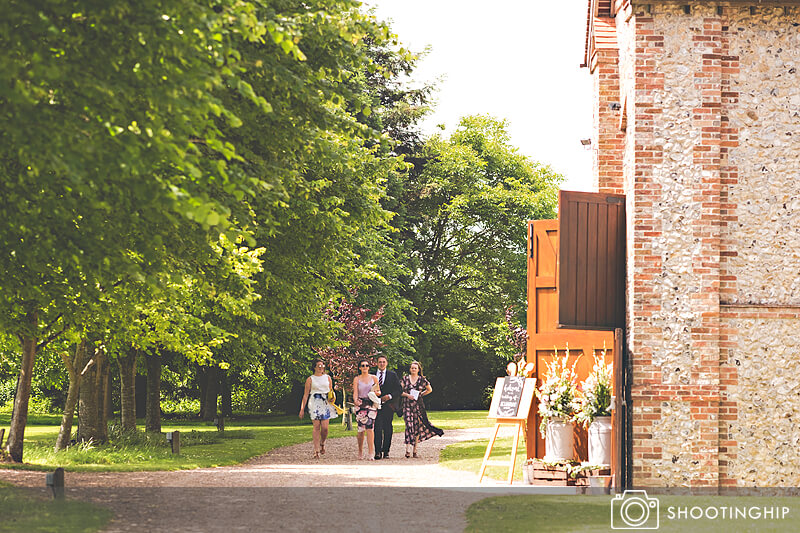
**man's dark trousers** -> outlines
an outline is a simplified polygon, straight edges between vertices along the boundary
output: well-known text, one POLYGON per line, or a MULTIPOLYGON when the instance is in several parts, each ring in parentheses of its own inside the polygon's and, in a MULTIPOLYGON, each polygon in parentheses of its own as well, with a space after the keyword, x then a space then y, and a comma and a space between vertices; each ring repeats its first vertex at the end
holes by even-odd
POLYGON ((375 454, 381 453, 388 454, 390 449, 392 439, 393 431, 392 423, 394 415, 393 411, 388 404, 384 404, 377 414, 374 426, 374 434, 375 454))
MULTIPOLYGON (((376 419, 374 425, 374 436, 375 452, 376 456, 388 454, 391 446, 393 432, 392 423, 395 411, 399 412, 401 403, 402 386, 396 373, 387 369, 384 378, 384 382, 381 388, 382 398, 386 395, 391 395, 392 399, 383 403, 382 408, 378 410, 376 419)), ((374 373, 379 375, 379 370, 374 373)))

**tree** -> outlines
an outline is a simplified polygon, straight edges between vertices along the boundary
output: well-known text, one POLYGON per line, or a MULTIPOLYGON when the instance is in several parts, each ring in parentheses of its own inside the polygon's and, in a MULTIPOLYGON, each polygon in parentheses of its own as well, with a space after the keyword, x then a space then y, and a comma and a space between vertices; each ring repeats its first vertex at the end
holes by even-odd
POLYGON ((510 144, 506 122, 482 115, 463 118, 451 137, 433 136, 413 157, 414 167, 405 178, 401 198, 403 217, 398 222, 397 247, 410 273, 404 280, 408 291, 403 295, 413 302, 418 312, 419 331, 415 334, 417 353, 433 378, 442 384, 443 393, 431 401, 436 402, 447 396, 452 403, 457 397, 468 401, 465 391, 490 381, 493 373, 501 370, 497 356, 505 337, 504 309, 512 305, 524 307, 526 270, 526 220, 555 217, 557 185, 563 179, 548 167, 533 162, 510 144))
POLYGON ((0 327, 21 339, 22 363, 7 448, 14 461, 21 461, 32 368, 37 351, 74 323, 73 314, 102 299, 103 290, 124 279, 154 282, 167 254, 202 264, 204 235, 196 229, 231 231, 224 207, 207 196, 208 183, 218 180, 231 181, 231 191, 242 183, 229 178, 224 163, 211 166, 206 155, 193 147, 198 140, 210 146, 210 152, 231 158, 236 155, 219 140, 214 114, 222 111, 213 92, 227 82, 233 83, 267 112, 264 102, 248 91, 247 83, 235 79, 235 40, 255 38, 263 28, 254 27, 249 7, 235 2, 218 2, 216 8, 153 0, 133 3, 93 4, 87 2, 66 4, 43 1, 12 2, 1 24, 0 41, 7 53, 0 60, 0 100, 5 111, 0 119, 0 172, 3 186, 0 212, 9 221, 0 232, 4 278, 0 291, 0 327))
MULTIPOLYGON (((341 327, 340 333, 334 345, 317 348, 318 355, 326 361, 332 375, 335 389, 343 391, 345 397, 354 379, 359 373, 358 363, 359 359, 365 359, 374 365, 374 358, 379 354, 378 349, 383 346, 383 332, 378 322, 383 318, 383 307, 370 314, 371 310, 357 305, 351 301, 343 298, 336 309, 329 307, 325 313, 328 320, 337 322, 341 327)), ((358 293, 350 292, 350 299, 355 300, 358 293)))
MULTIPOLYGON (((107 4, 84 1, 64 4, 38 0, 11 3, 0 25, 0 42, 6 52, 0 60, 0 173, 2 177, 0 212, 8 222, 0 231, 4 279, 0 289, 0 329, 19 337, 22 348, 20 376, 8 445, 12 458, 20 462, 35 351, 79 321, 113 286, 134 282, 162 291, 171 274, 202 280, 216 256, 213 250, 220 235, 256 246, 255 236, 264 240, 302 226, 303 218, 286 211, 289 201, 305 202, 306 213, 342 238, 332 241, 330 259, 320 265, 337 274, 347 273, 357 232, 386 219, 379 209, 381 163, 364 142, 374 134, 357 123, 342 106, 350 94, 342 81, 368 62, 359 43, 366 34, 384 40, 389 33, 349 0, 271 4, 233 0, 193 3, 153 0, 107 4), (329 174, 313 175, 308 169, 325 168, 329 174), (343 211, 343 202, 355 209, 343 211)), ((305 249, 292 256, 288 247, 285 265, 309 263, 305 249)), ((265 289, 287 289, 278 284, 264 284, 265 289)), ((289 291, 279 295, 284 302, 294 295, 289 291)), ((333 291, 326 285, 323 303, 333 291)))

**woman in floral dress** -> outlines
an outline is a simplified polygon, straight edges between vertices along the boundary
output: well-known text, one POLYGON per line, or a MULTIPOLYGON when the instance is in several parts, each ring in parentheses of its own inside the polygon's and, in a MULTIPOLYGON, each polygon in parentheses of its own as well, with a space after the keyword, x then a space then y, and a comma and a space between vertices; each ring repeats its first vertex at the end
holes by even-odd
POLYGON ((379 397, 380 393, 378 386, 378 377, 369 373, 370 363, 366 360, 360 360, 359 365, 360 374, 353 380, 353 397, 356 408, 358 459, 363 459, 363 445, 365 434, 368 445, 368 452, 367 459, 374 460, 374 425, 377 414, 377 408, 369 398, 369 391, 376 392, 379 397))
POLYGON ((333 388, 331 377, 325 373, 325 363, 320 359, 315 359, 312 365, 314 372, 306 381, 298 418, 303 419, 306 406, 308 407, 309 414, 313 422, 313 429, 312 433, 314 449, 314 457, 318 458, 325 453, 325 444, 328 434, 329 419, 337 417, 335 409, 327 400, 328 394, 333 388))
POLYGON ((412 445, 413 447, 413 457, 417 458, 417 444, 434 436, 442 436, 444 431, 435 427, 429 422, 422 397, 432 393, 432 387, 423 374, 421 364, 417 361, 413 361, 409 368, 409 375, 404 376, 401 381, 402 389, 402 401, 403 415, 405 422, 405 439, 406 449, 405 458, 412 457, 412 445))

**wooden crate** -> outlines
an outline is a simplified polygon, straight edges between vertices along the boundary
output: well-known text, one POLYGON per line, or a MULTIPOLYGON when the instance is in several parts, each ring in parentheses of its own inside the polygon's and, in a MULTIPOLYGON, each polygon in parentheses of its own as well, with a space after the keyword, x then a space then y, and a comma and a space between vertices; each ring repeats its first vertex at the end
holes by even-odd
POLYGON ((562 486, 588 486, 588 476, 603 475, 610 475, 610 468, 584 471, 578 472, 573 478, 569 473, 566 466, 545 464, 539 461, 535 461, 532 465, 533 482, 537 484, 544 484, 562 486))

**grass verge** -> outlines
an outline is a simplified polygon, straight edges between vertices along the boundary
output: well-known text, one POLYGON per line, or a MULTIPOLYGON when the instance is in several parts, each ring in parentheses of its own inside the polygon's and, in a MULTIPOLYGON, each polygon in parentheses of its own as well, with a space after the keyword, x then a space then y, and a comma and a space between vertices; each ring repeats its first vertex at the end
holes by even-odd
MULTIPOLYGON (((800 498, 782 497, 678 496, 660 496, 654 496, 659 502, 658 513, 653 508, 645 525, 650 527, 636 530, 653 530, 657 524, 659 532, 690 532, 729 533, 733 531, 747 531, 792 532, 797 531, 797 518, 800 514, 800 498), (743 509, 749 514, 745 517, 733 516, 731 509, 743 509), (767 516, 765 509, 774 508, 771 518, 767 516), (755 511, 756 518, 752 518, 751 509, 755 511), (690 513, 700 517, 694 519, 690 513)), ((571 496, 527 495, 523 496, 503 496, 484 499, 471 505, 466 512, 468 525, 466 531, 470 533, 502 531, 510 533, 535 531, 545 533, 577 532, 582 533, 607 532, 612 530, 612 498, 608 496, 571 496)), ((614 527, 632 530, 627 523, 621 521, 620 502, 615 502, 614 527)), ((632 507, 633 521, 642 518, 634 513, 642 508, 632 507)))
MULTIPOLYGON (((165 420, 162 426, 164 432, 177 430, 181 432, 181 455, 172 455, 164 435, 146 435, 140 431, 133 435, 116 435, 112 430, 110 443, 105 445, 77 444, 64 451, 56 452, 52 450, 58 431, 59 417, 48 415, 30 416, 25 435, 24 464, 0 463, 0 468, 17 468, 39 470, 51 470, 60 466, 69 471, 146 471, 202 468, 237 464, 276 448, 310 441, 312 428, 309 418, 301 420, 296 416, 268 416, 257 418, 226 419, 226 431, 220 432, 207 422, 180 420, 165 420)), ((429 412, 431 423, 443 429, 472 428, 492 425, 484 411, 429 412)), ((356 431, 345 431, 339 417, 330 423, 330 438, 354 436, 356 431)), ((404 428, 402 419, 395 417, 394 422, 395 431, 402 432, 404 428)), ((0 427, 9 423, 9 414, 0 414, 0 427)))
POLYGON ((44 499, 31 495, 25 490, 6 485, 0 485, 0 532, 26 532, 91 533, 103 529, 111 518, 112 514, 109 510, 92 504, 71 500, 60 500, 44 499))
MULTIPOLYGON (((488 439, 481 439, 452 444, 443 449, 440 455, 440 464, 450 469, 466 471, 478 474, 488 443, 488 439)), ((491 460, 502 460, 510 462, 513 437, 497 438, 493 447, 491 460)), ((524 443, 521 438, 517 450, 517 457, 514 475, 515 480, 523 480, 522 466, 526 458, 526 451, 524 443)), ((502 480, 508 479, 508 468, 499 466, 488 466, 485 475, 493 479, 502 480)))

